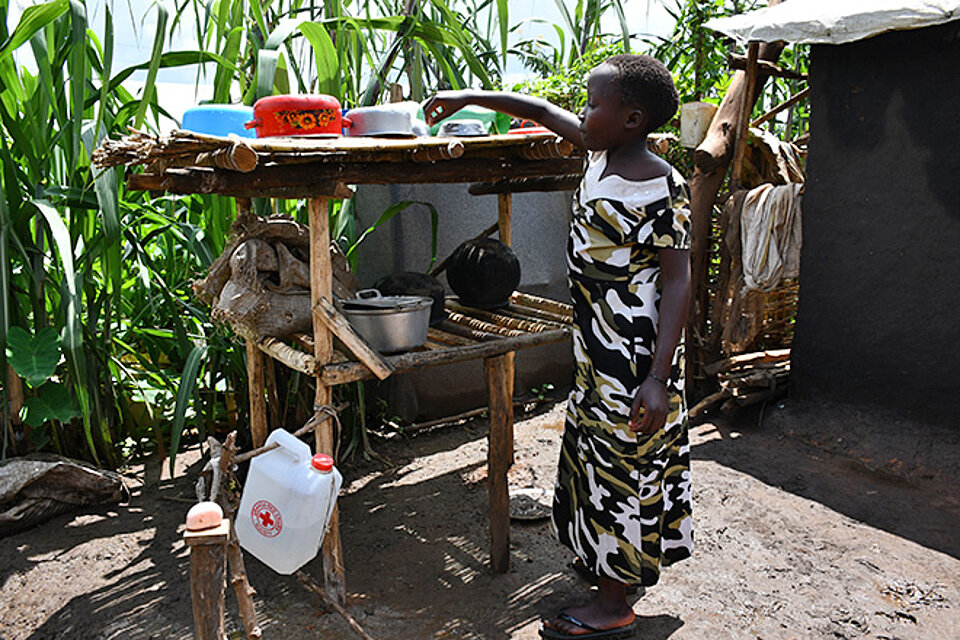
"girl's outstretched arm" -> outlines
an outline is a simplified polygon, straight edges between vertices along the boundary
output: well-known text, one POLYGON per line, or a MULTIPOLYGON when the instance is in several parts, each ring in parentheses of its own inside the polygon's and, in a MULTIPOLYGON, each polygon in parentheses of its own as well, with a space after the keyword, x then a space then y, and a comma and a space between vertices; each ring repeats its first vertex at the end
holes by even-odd
POLYGON ((565 110, 543 99, 516 93, 472 90, 438 92, 424 104, 423 109, 427 123, 431 125, 451 115, 470 104, 496 110, 516 118, 532 120, 550 129, 579 147, 583 147, 580 131, 580 118, 575 114, 565 110))
POLYGON ((665 423, 669 410, 669 401, 665 381, 669 380, 673 355, 679 342, 687 317, 690 295, 690 268, 689 249, 659 249, 661 292, 657 339, 648 377, 643 381, 634 399, 629 423, 631 430, 649 434, 661 428, 665 423), (643 415, 639 416, 641 406, 644 410, 643 415))

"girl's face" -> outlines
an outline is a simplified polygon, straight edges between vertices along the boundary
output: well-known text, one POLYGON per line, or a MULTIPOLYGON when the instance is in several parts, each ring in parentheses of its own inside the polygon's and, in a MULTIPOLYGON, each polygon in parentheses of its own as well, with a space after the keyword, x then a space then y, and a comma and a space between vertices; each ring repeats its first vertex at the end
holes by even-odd
POLYGON ((624 142, 625 126, 630 115, 636 109, 623 104, 619 91, 614 82, 615 69, 611 65, 601 64, 590 73, 587 84, 587 103, 580 115, 580 131, 584 145, 589 150, 604 150, 613 148, 624 142))

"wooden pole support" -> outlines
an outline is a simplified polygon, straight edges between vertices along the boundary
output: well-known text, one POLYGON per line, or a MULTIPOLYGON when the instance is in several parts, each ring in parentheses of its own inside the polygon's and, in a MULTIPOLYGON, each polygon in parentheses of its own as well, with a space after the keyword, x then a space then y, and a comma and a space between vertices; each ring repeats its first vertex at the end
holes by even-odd
POLYGON ((754 92, 757 82, 757 65, 760 43, 756 41, 749 43, 746 70, 745 89, 743 93, 739 116, 737 124, 737 133, 732 164, 731 182, 734 188, 739 188, 743 169, 743 164, 749 135, 750 117, 755 101, 754 92))
POLYGON ((247 376, 249 404, 251 440, 255 448, 262 446, 265 442, 268 434, 267 413, 265 390, 264 354, 260 350, 256 342, 246 339, 247 376))
MULTIPOLYGON (((322 366, 332 361, 333 353, 332 335, 324 322, 320 300, 330 301, 332 294, 332 265, 330 255, 329 221, 326 197, 315 197, 308 200, 310 243, 311 302, 313 311, 314 353, 317 364, 322 366)), ((326 593, 333 600, 341 604, 346 602, 345 574, 339 528, 339 509, 335 506, 330 520, 328 533, 324 538, 321 552, 326 593)), ((324 420, 315 428, 315 451, 336 457, 336 442, 333 421, 324 420)), ((331 405, 331 390, 319 377, 316 381, 315 407, 331 405)))
MULTIPOLYGON (((746 93, 745 72, 736 72, 703 141, 694 152, 695 171, 689 182, 691 197, 690 203, 692 243, 691 250, 691 304, 687 326, 686 343, 688 388, 695 390, 704 385, 697 380, 703 375, 700 366, 704 359, 708 341, 705 335, 709 310, 709 253, 712 237, 712 214, 717 195, 725 179, 737 138, 739 118, 745 94, 756 100, 756 90, 746 93)), ((785 45, 782 41, 762 45, 758 50, 758 59, 776 62, 785 45)), ((769 6, 780 4, 783 0, 769 0, 769 6)), ((762 86, 763 77, 755 86, 762 86)))
POLYGON ((190 570, 191 592, 196 638, 198 640, 226 640, 225 622, 226 548, 230 535, 230 522, 226 518, 218 527, 202 531, 188 531, 184 533, 183 541, 190 549, 190 570))
MULTIPOLYGON (((511 245, 512 225, 512 193, 499 193, 498 198, 498 230, 500 241, 509 246, 511 245)), ((512 402, 515 384, 515 354, 511 352, 504 356, 506 369, 507 397, 512 402)), ((512 465, 514 458, 514 448, 512 422, 512 415, 510 425, 506 433, 509 464, 512 465)))
POLYGON ((510 465, 510 435, 513 425, 513 405, 510 390, 508 358, 504 355, 484 359, 484 366, 489 397, 488 481, 490 533, 490 560, 491 568, 494 573, 505 573, 509 568, 509 502, 507 472, 510 465))

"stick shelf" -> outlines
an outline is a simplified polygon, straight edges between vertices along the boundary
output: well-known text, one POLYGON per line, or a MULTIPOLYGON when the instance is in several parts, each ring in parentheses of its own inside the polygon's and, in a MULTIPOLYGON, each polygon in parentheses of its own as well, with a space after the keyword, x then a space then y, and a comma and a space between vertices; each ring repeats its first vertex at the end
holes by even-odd
MULTIPOLYGON (((572 308, 568 305, 516 292, 507 308, 489 311, 462 306, 453 299, 447 299, 448 318, 430 329, 425 346, 405 353, 382 356, 394 374, 407 372, 420 368, 502 355, 510 352, 569 339, 572 308)), ((290 342, 271 337, 263 337, 255 342, 260 350, 289 368, 320 379, 325 385, 332 386, 374 378, 374 373, 362 363, 353 359, 341 350, 336 350, 330 362, 321 365, 311 353, 315 347, 313 336, 299 333, 290 342)))

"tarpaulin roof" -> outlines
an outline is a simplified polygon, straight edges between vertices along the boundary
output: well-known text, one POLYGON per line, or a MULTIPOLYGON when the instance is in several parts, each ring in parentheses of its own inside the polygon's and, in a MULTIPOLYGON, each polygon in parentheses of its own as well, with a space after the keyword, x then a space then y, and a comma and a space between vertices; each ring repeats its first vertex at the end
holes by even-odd
POLYGON ((842 44, 864 39, 887 31, 916 29, 960 19, 960 0, 788 0, 781 4, 734 16, 710 20, 704 26, 744 42, 753 40, 769 42, 779 40, 798 43, 842 44))

